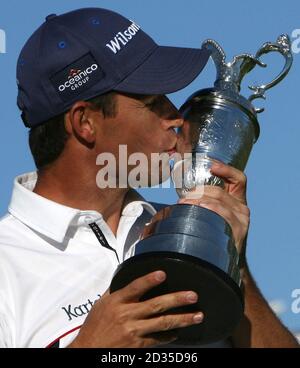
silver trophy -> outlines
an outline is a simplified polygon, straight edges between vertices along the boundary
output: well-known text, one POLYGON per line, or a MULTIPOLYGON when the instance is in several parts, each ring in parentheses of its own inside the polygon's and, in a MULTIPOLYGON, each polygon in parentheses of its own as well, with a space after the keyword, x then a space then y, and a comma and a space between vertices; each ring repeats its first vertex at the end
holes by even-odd
MULTIPOLYGON (((178 344, 205 344, 215 342, 230 336, 240 320, 243 313, 244 306, 239 267, 239 257, 229 224, 213 211, 197 206, 181 204, 165 207, 154 216, 149 226, 145 227, 141 239, 135 247, 135 255, 121 264, 116 272, 111 285, 112 292, 126 285, 136 278, 162 268, 167 274, 167 281, 144 295, 145 300, 159 295, 182 290, 193 290, 200 296, 196 304, 172 310, 172 314, 192 311, 204 311, 205 318, 202 324, 178 330, 178 344)), ((253 106, 252 101, 259 98, 265 99, 265 91, 279 83, 288 73, 292 64, 291 44, 287 35, 281 35, 275 43, 265 43, 255 55, 243 54, 235 57, 232 62, 226 63, 224 50, 213 40, 206 40, 202 46, 210 51, 217 70, 217 77, 214 88, 201 90, 192 95, 180 109, 184 117, 185 122, 179 134, 185 143, 184 152, 190 156, 176 163, 173 169, 172 175, 175 185, 180 178, 182 185, 177 185, 177 191, 180 197, 198 196, 203 185, 224 185, 221 179, 212 175, 209 171, 214 160, 221 161, 243 171, 247 163, 252 147, 259 137, 259 124, 256 115, 264 110, 253 106), (240 88, 243 77, 256 66, 267 67, 260 59, 261 55, 278 51, 285 59, 284 69, 271 83, 259 86, 249 86, 253 93, 248 99, 240 95, 240 88)))

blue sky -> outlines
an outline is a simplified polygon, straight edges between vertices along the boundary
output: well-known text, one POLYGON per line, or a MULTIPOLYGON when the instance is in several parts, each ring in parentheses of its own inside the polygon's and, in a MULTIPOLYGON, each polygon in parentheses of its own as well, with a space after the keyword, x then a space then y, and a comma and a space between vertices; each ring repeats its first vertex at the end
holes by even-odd
MULTIPOLYGON (((295 36, 300 26, 300 2, 295 0, 287 0, 281 3, 272 3, 268 1, 256 0, 245 2, 230 0, 224 1, 190 0, 184 1, 170 0, 146 2, 136 0, 116 1, 67 0, 69 1, 49 0, 41 1, 29 0, 25 2, 11 0, 0 4, 0 35, 6 35, 6 53, 0 53, 0 78, 1 112, 0 159, 1 175, 0 214, 4 214, 10 198, 13 178, 23 172, 35 170, 27 144, 27 132, 21 122, 16 104, 15 66, 19 51, 26 40, 49 13, 60 13, 82 7, 98 6, 114 10, 134 20, 161 45, 192 47, 199 47, 205 39, 212 38, 221 44, 227 55, 228 62, 235 55, 246 52, 253 53, 266 41, 275 41, 278 35, 285 32, 291 36, 295 46, 300 45, 295 36)), ((299 213, 300 201, 299 189, 300 185, 299 152, 300 123, 298 110, 300 105, 300 53, 294 53, 294 64, 288 77, 278 86, 267 92, 267 101, 257 104, 265 106, 266 111, 259 116, 261 128, 261 136, 254 148, 246 170, 248 178, 248 200, 251 211, 251 226, 248 242, 248 255, 250 266, 259 286, 269 301, 280 301, 281 316, 285 324, 294 330, 300 330, 300 314, 292 313, 291 307, 293 300, 291 294, 294 289, 300 289, 300 244, 299 237, 300 217, 299 213)), ((170 96, 173 102, 179 107, 190 94, 199 89, 212 86, 215 78, 215 68, 210 62, 202 74, 187 88, 170 96)), ((282 59, 275 55, 269 55, 264 59, 268 64, 268 70, 255 70, 245 80, 244 85, 263 82, 267 82, 277 74, 283 65, 282 59)), ((172 190, 162 189, 149 189, 142 192, 148 199, 168 203, 174 203, 177 197, 172 190)), ((243 93, 248 96, 247 88, 243 88, 243 93)))

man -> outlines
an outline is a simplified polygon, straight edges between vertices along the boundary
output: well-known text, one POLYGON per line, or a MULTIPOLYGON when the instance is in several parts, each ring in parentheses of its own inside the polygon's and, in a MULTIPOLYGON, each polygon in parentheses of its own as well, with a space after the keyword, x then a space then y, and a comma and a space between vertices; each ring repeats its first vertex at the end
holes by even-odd
MULTIPOLYGON (((128 188, 98 188, 96 178, 100 168, 96 164, 100 153, 109 153, 118 158, 119 144, 127 145, 128 153, 141 152, 149 158, 152 153, 173 152, 180 140, 175 131, 183 122, 178 112, 164 95, 185 87, 201 72, 209 56, 204 50, 160 47, 134 23, 113 12, 102 9, 82 9, 60 16, 50 15, 24 46, 18 62, 18 102, 25 125, 30 128, 29 143, 37 168, 37 173, 24 174, 16 179, 8 213, 0 222, 0 345, 5 347, 148 347, 173 342, 176 338, 175 329, 200 323, 206 318, 202 311, 175 315, 162 313, 176 307, 195 303, 200 296, 189 290, 165 295, 142 302, 140 298, 144 293, 164 281, 169 276, 159 270, 136 280, 122 289, 111 294, 107 290, 118 264, 130 255, 131 244, 127 244, 128 236, 142 214, 155 215, 154 207, 128 188)), ((257 289, 244 262, 242 266, 246 303, 245 318, 234 338, 235 346, 296 347, 296 341, 275 316, 257 289)), ((220 163, 212 168, 213 173, 226 181, 226 190, 207 186, 201 199, 181 201, 203 206, 217 212, 227 220, 232 228, 237 247, 243 258, 245 240, 249 223, 249 211, 245 200, 246 178, 241 172, 220 163)), ((121 173, 118 169, 115 176, 119 184, 121 173)))

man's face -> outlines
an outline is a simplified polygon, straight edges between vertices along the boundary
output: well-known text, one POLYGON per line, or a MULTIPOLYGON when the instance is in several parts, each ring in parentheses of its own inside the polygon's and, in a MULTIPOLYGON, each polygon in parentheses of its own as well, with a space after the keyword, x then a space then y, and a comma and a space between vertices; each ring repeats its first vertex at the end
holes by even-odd
MULTIPOLYGON (((116 156, 117 164, 117 178, 120 174, 119 165, 119 161, 123 162, 124 157, 119 157, 119 145, 126 145, 128 158, 133 154, 143 154, 147 159, 147 165, 143 162, 129 162, 127 169, 129 174, 138 165, 145 175, 147 170, 147 183, 142 183, 150 186, 151 180, 151 173, 159 171, 159 183, 162 179, 161 172, 167 168, 163 165, 169 165, 168 160, 161 161, 155 163, 153 153, 162 154, 168 158, 171 154, 175 152, 178 138, 175 129, 181 126, 183 121, 178 111, 166 96, 161 95, 149 96, 144 96, 117 94, 116 99, 117 112, 115 117, 102 120, 101 125, 97 139, 97 153, 109 152, 116 156)), ((133 160, 138 159, 139 155, 133 156, 133 160)), ((157 183, 153 183, 153 175, 152 178, 152 185, 157 183)), ((121 165, 124 171, 124 165, 121 165)))

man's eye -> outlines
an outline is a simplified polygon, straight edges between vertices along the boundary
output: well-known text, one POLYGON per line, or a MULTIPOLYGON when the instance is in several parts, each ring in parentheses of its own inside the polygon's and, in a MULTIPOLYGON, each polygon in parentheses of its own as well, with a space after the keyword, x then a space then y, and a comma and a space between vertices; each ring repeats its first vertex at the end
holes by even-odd
POLYGON ((160 104, 156 103, 152 103, 148 105, 147 104, 147 109, 156 114, 160 116, 163 116, 164 115, 166 111, 165 107, 160 104))
POLYGON ((158 106, 159 106, 159 102, 156 100, 152 101, 147 103, 145 103, 145 107, 150 108, 148 109, 152 109, 158 106))
POLYGON ((144 105, 147 108, 152 112, 158 115, 159 117, 167 119, 176 119, 180 118, 180 115, 178 111, 170 102, 167 98, 163 97, 159 97, 147 102, 145 102, 144 105))
POLYGON ((145 107, 146 107, 153 112, 154 112, 158 113, 163 111, 166 107, 166 106, 165 102, 160 99, 156 99, 147 103, 145 103, 145 107))

